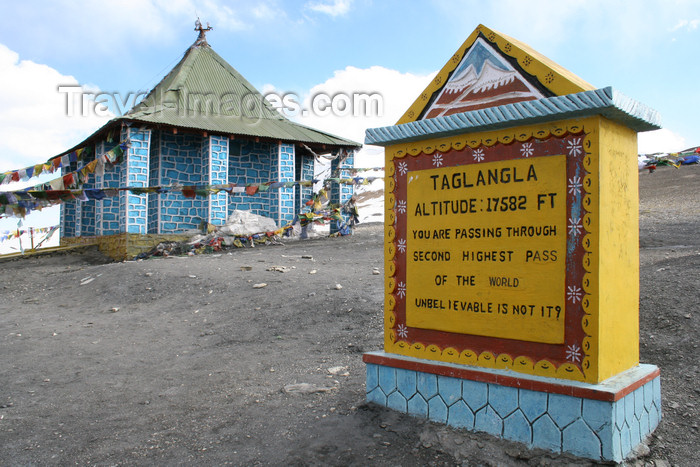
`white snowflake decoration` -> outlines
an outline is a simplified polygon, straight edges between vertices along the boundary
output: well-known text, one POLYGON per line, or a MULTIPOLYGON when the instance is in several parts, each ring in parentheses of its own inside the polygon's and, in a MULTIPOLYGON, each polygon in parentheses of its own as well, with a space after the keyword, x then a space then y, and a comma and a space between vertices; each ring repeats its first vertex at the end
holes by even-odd
POLYGON ((581 138, 573 138, 567 142, 567 147, 570 156, 576 157, 583 154, 583 149, 581 143, 581 138))
POLYGON ((398 213, 405 214, 407 209, 407 204, 405 200, 398 200, 396 209, 398 213))
POLYGON ((533 143, 532 142, 528 142, 523 144, 520 150, 523 157, 527 158, 533 155, 534 153, 533 143))
POLYGON ((579 362, 581 359, 582 353, 581 355, 581 350, 576 344, 572 344, 572 345, 567 346, 566 355, 567 360, 569 360, 573 362, 579 362))
POLYGON ((405 253, 407 245, 406 240, 402 238, 403 239, 399 239, 397 243, 397 250, 402 253, 405 253))
POLYGON ((397 286, 397 296, 404 298, 406 294, 406 284, 403 282, 399 282, 397 286))
POLYGON ((567 299, 574 303, 581 301, 582 295, 582 289, 576 286, 567 286, 567 299))
POLYGON ((569 218, 569 220, 568 231, 570 235, 577 236, 581 233, 583 227, 581 224, 581 219, 579 218, 569 218))
POLYGON ((405 175, 408 171, 408 167, 407 162, 403 161, 402 161, 398 163, 398 171, 400 175, 405 175))
POLYGON ((484 155, 483 149, 480 148, 473 151, 473 157, 476 162, 480 162, 484 160, 485 156, 484 155))
POLYGON ((405 325, 401 324, 399 324, 397 328, 397 333, 399 337, 404 339, 407 338, 408 334, 408 329, 405 325))
POLYGON ((568 192, 571 194, 579 194, 580 192, 582 187, 581 178, 577 176, 574 176, 568 180, 568 192))
POLYGON ((440 153, 436 153, 433 157, 432 162, 433 160, 433 164, 435 167, 439 167, 443 165, 443 158, 441 154, 440 153))

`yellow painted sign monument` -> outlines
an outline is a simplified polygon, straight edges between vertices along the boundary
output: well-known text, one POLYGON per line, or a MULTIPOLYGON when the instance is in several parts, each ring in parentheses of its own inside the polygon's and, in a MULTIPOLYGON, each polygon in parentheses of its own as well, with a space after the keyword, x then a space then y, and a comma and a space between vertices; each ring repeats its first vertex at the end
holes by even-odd
POLYGON ((480 25, 394 126, 367 130, 366 143, 385 146, 385 293, 384 352, 367 352, 367 400, 407 413, 557 451, 565 451, 594 459, 619 462, 657 426, 662 411, 658 367, 639 363, 638 304, 639 290, 636 132, 659 128, 657 113, 609 88, 597 89, 516 40, 480 25))
POLYGON ((480 26, 455 54, 395 126, 368 131, 368 142, 378 142, 386 147, 386 314, 385 351, 403 355, 597 383, 638 364, 638 297, 636 129, 649 129, 655 126, 624 107, 626 100, 610 88, 596 89, 518 41, 480 26))
POLYGON ((565 278, 564 267, 566 244, 566 212, 565 155, 539 159, 527 159, 424 170, 409 178, 407 190, 407 221, 408 253, 406 261, 407 284, 423 284, 406 290, 406 326, 451 332, 546 343, 564 343, 565 278))

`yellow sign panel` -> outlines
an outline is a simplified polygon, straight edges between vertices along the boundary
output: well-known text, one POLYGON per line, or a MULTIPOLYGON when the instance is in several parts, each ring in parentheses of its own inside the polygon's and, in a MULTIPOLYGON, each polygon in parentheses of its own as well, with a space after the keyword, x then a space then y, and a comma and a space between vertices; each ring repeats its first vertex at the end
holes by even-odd
POLYGON ((566 156, 559 155, 423 170, 409 173, 407 193, 406 323, 409 327, 561 345, 564 341, 566 246, 566 156))

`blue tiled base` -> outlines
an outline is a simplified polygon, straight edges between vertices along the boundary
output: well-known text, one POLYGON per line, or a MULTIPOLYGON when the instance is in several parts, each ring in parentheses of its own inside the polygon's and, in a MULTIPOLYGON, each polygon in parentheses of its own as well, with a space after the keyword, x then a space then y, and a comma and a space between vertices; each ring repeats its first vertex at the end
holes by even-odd
MULTIPOLYGON (((523 443, 529 447, 543 448, 555 452, 566 452, 589 459, 620 462, 655 429, 661 418, 660 376, 655 377, 617 400, 608 401, 541 391, 436 374, 367 362, 367 401, 405 413, 467 430, 484 432, 503 438, 523 443)), ((559 391, 570 382, 548 378, 517 375, 517 379, 535 381, 540 385, 555 384, 559 391)), ((572 394, 581 393, 580 389, 610 391, 609 380, 598 385, 571 382, 572 394)), ((643 365, 636 373, 648 373, 647 368, 656 369, 650 365, 643 365)), ((492 376, 500 370, 484 370, 485 375, 492 376)), ((483 370, 469 367, 471 372, 483 370)), ((494 380, 487 377, 477 379, 494 380)))

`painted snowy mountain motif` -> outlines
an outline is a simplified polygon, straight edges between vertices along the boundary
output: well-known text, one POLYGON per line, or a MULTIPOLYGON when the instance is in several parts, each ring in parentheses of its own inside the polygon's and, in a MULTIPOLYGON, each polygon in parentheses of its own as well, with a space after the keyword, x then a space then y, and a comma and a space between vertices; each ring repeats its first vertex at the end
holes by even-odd
POLYGON ((542 93, 527 80, 485 40, 479 37, 465 55, 451 77, 425 112, 423 118, 430 118, 516 102, 539 99, 545 97, 542 93))

